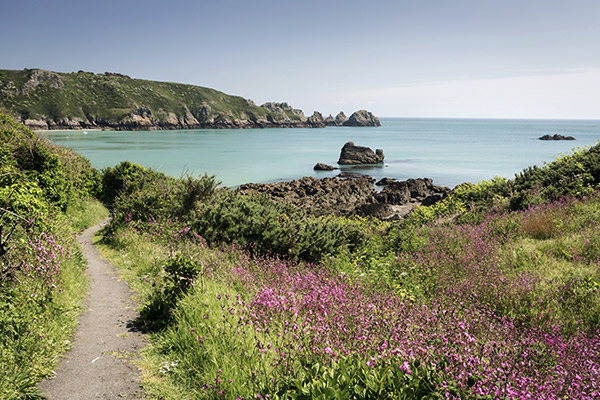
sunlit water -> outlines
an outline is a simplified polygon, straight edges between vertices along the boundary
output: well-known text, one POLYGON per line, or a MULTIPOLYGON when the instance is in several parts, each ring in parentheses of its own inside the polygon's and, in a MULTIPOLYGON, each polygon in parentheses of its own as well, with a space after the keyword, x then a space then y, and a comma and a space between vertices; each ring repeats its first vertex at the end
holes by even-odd
POLYGON ((452 187, 463 182, 476 182, 498 176, 511 178, 526 167, 551 161, 559 154, 571 153, 574 147, 593 145, 600 139, 600 121, 421 119, 382 119, 382 127, 372 128, 344 127, 330 127, 319 129, 184 130, 176 131, 51 131, 43 134, 52 142, 71 148, 86 157, 98 168, 113 166, 124 160, 144 165, 174 176, 190 173, 194 175, 206 173, 215 175, 227 187, 249 182, 267 182, 296 179, 305 176, 325 177, 338 175, 339 171, 327 172, 313 171, 313 167, 318 161, 336 166, 341 147, 349 140, 358 145, 384 149, 385 166, 351 171, 370 175, 376 178, 389 177, 402 180, 410 178, 429 177, 437 184, 452 187), (538 141, 539 136, 555 133, 574 136, 577 141, 538 141))

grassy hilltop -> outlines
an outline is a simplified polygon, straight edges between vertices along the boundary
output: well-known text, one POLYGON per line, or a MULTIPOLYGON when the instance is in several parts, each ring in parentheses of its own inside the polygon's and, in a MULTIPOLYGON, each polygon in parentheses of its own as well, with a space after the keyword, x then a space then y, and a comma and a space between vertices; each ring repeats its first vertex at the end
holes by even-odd
POLYGON ((232 96, 213 89, 185 84, 151 81, 131 78, 125 75, 113 73, 97 74, 82 71, 75 73, 61 73, 36 69, 26 69, 21 71, 9 70, 0 70, 0 107, 32 129, 87 129, 91 128, 136 129, 225 128, 235 128, 281 126, 312 126, 301 110, 294 109, 286 103, 267 103, 259 107, 251 101, 238 96, 232 96))

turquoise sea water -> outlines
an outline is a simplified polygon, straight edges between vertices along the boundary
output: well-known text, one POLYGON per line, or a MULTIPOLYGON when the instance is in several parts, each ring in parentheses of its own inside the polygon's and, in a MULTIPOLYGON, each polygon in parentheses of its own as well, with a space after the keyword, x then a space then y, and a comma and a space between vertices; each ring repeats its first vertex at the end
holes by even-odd
POLYGON ((453 187, 463 182, 476 182, 498 176, 511 178, 526 167, 552 161, 556 155, 570 153, 574 147, 593 145, 600 139, 600 121, 546 120, 419 119, 389 118, 381 120, 383 126, 375 128, 341 127, 329 127, 322 129, 181 130, 177 131, 51 131, 43 134, 52 142, 68 147, 85 156, 98 168, 115 165, 124 160, 141 164, 174 176, 179 176, 186 172, 196 175, 204 173, 213 174, 227 187, 249 182, 267 182, 296 179, 305 176, 325 177, 338 175, 339 171, 318 172, 311 169, 318 161, 336 166, 341 147, 349 140, 358 145, 384 149, 385 166, 351 171, 370 175, 376 178, 387 177, 401 179, 431 177, 436 184, 453 187), (555 133, 574 136, 577 141, 538 141, 539 136, 555 133))

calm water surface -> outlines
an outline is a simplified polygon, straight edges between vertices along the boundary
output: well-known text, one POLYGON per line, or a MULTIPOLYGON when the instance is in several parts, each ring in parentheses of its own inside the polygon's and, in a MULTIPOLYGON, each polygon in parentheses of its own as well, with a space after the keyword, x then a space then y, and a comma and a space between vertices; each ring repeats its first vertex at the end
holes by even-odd
POLYGON ((540 120, 395 119, 381 119, 383 126, 375 128, 331 127, 320 129, 185 130, 173 131, 52 131, 44 134, 52 142, 71 148, 86 157, 98 168, 113 166, 124 160, 144 165, 174 176, 179 176, 186 172, 196 175, 205 173, 214 174, 227 187, 249 182, 267 182, 296 179, 305 176, 325 177, 338 175, 339 171, 329 172, 318 172, 311 169, 319 161, 335 166, 342 146, 349 140, 358 145, 384 149, 385 163, 384 167, 354 170, 378 178, 386 176, 402 180, 410 178, 429 177, 437 184, 452 187, 463 182, 476 182, 498 176, 511 178, 526 167, 552 161, 557 155, 571 153, 574 147, 593 145, 600 139, 600 121, 540 120), (538 141, 539 136, 555 133, 574 136, 577 141, 538 141))

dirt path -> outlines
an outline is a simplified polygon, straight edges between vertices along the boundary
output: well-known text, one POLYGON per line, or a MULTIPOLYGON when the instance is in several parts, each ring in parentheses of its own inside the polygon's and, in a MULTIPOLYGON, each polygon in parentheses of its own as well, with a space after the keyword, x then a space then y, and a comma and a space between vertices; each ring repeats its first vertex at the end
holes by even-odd
POLYGON ((56 371, 56 376, 39 384, 39 388, 49 400, 92 399, 137 399, 143 397, 140 385, 139 369, 131 362, 139 357, 138 352, 144 345, 144 337, 135 327, 134 322, 138 315, 131 297, 132 293, 126 283, 119 280, 114 267, 103 260, 92 242, 92 236, 102 227, 101 223, 83 232, 79 239, 82 244, 84 255, 88 262, 88 271, 91 281, 91 289, 86 302, 86 309, 79 318, 80 323, 74 338, 73 347, 65 356, 56 371))

